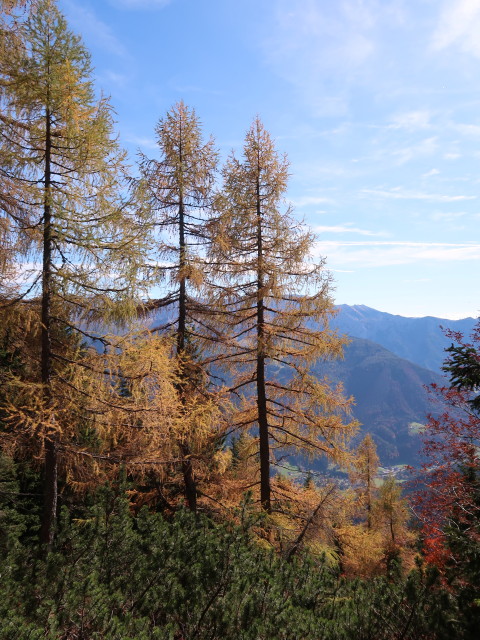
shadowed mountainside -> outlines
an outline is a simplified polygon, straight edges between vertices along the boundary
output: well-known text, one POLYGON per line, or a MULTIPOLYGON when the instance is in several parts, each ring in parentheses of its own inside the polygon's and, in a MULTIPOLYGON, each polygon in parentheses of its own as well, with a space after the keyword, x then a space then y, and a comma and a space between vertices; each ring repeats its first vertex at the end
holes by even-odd
POLYGON ((326 375, 334 382, 342 381, 347 395, 353 395, 355 399, 353 414, 362 424, 360 438, 369 431, 375 439, 382 464, 412 464, 416 459, 421 442, 418 433, 418 425, 424 424, 429 413, 436 414, 442 410, 441 405, 435 403, 425 387, 434 382, 444 384, 444 378, 438 374, 399 357, 378 344, 365 339, 353 338, 351 342, 345 349, 343 360, 317 364, 312 371, 318 376, 326 375))
MULTIPOLYGON (((365 334, 375 334, 379 340, 392 343, 396 347, 397 353, 369 339, 350 337, 351 341, 344 351, 344 359, 335 361, 319 361, 311 371, 320 378, 326 375, 334 382, 342 382, 347 396, 353 395, 355 399, 353 414, 362 424, 358 441, 368 432, 375 438, 382 465, 413 464, 417 458, 421 443, 418 431, 425 422, 429 413, 441 413, 442 407, 434 402, 425 387, 434 382, 442 385, 445 381, 438 371, 444 357, 444 347, 450 344, 438 326, 443 323, 450 323, 450 327, 468 334, 475 321, 471 319, 456 321, 447 321, 431 317, 425 318, 406 318, 380 312, 362 305, 352 307, 341 305, 339 314, 332 323, 343 333, 353 336, 355 331, 365 334), (418 360, 437 363, 437 372, 418 365, 418 360), (398 352, 415 355, 415 361, 399 356, 398 352)), ((152 327, 166 322, 165 313, 156 313, 150 321, 152 327)), ((272 366, 276 378, 281 381, 285 373, 279 365, 272 366)), ((220 375, 228 385, 228 375, 220 375)), ((214 369, 213 374, 220 374, 214 369)))

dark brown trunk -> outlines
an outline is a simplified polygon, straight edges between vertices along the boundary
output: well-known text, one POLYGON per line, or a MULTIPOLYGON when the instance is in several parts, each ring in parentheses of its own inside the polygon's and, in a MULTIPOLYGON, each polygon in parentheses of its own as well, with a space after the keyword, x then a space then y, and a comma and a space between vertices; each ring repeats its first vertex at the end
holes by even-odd
MULTIPOLYGON (((269 513, 271 510, 270 463, 269 437, 267 407, 265 384, 265 358, 261 355, 257 355, 257 403, 258 415, 259 437, 260 469, 260 498, 263 509, 269 513)), ((263 309, 259 308, 259 314, 261 317, 263 309)))
POLYGON ((371 485, 371 464, 370 455, 368 451, 367 453, 367 512, 367 528, 369 531, 372 527, 372 506, 371 485))
POLYGON ((262 507, 266 512, 271 513, 270 459, 269 436, 265 375, 265 335, 264 302, 264 288, 263 247, 260 190, 259 175, 256 183, 257 217, 257 361, 256 365, 257 389, 257 402, 259 437, 260 473, 260 498, 262 507))
POLYGON ((197 506, 197 490, 196 481, 194 473, 192 461, 190 457, 191 452, 188 443, 182 443, 179 445, 182 456, 182 470, 184 481, 185 497, 189 510, 196 512, 197 506))
POLYGON ((180 273, 179 292, 178 330, 177 337, 177 353, 181 358, 184 354, 186 343, 186 288, 185 269, 186 265, 185 244, 185 223, 184 216, 185 216, 183 199, 181 196, 179 206, 179 269, 180 273))
POLYGON ((393 544, 395 544, 395 536, 393 519, 394 518, 390 517, 390 523, 389 521, 391 535, 391 539, 393 544))
MULTIPOLYGON (((185 275, 186 259, 185 226, 185 210, 183 196, 183 187, 180 188, 179 211, 179 270, 180 274, 179 285, 179 300, 178 321, 177 344, 177 355, 179 359, 180 366, 182 367, 185 354, 186 342, 186 318, 187 314, 186 309, 187 305, 186 296, 186 279, 185 275)), ((184 482, 185 496, 188 508, 192 511, 196 513, 197 505, 197 489, 191 456, 191 451, 188 442, 184 441, 179 444, 182 457, 182 471, 184 482)), ((180 382, 178 386, 182 402, 185 403, 183 380, 183 371, 181 371, 180 382)), ((182 164, 182 148, 180 139, 179 159, 182 164)))
POLYGON ((52 545, 56 520, 58 488, 58 457, 55 431, 53 427, 51 375, 52 371, 51 330, 52 274, 52 233, 51 190, 51 117, 50 110, 46 108, 46 132, 44 198, 43 251, 42 274, 41 326, 41 375, 43 399, 45 414, 48 423, 45 434, 44 443, 44 504, 40 536, 41 542, 47 545, 52 545))

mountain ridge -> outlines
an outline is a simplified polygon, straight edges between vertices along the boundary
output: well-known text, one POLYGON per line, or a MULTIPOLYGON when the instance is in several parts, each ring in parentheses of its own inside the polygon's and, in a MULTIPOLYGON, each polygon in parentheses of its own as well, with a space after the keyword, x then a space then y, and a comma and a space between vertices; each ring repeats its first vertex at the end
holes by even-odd
POLYGON ((331 326, 343 334, 357 338, 366 339, 379 344, 398 356, 439 374, 445 357, 445 350, 452 342, 443 332, 442 327, 458 331, 468 336, 476 323, 476 318, 467 318, 456 320, 438 318, 434 316, 426 316, 418 318, 391 314, 374 309, 365 305, 349 305, 343 304, 336 306, 337 314, 331 321, 331 326))
MULTIPOLYGON (((364 305, 339 305, 337 315, 331 322, 331 327, 349 336, 350 343, 344 348, 344 360, 320 360, 312 367, 312 373, 319 378, 329 377, 333 383, 342 382, 347 396, 354 396, 353 416, 362 423, 357 442, 369 431, 375 439, 382 464, 389 466, 396 464, 416 464, 421 446, 420 425, 425 424, 428 414, 440 413, 444 407, 434 404, 427 389, 432 383, 445 384, 446 380, 441 374, 441 364, 445 357, 444 348, 451 343, 440 331, 441 322, 449 322, 452 329, 468 334, 476 322, 473 318, 451 321, 428 316, 424 318, 407 318, 378 311, 364 305), (428 366, 432 359, 436 370, 428 366)), ((163 313, 156 313, 150 320, 151 324, 156 324, 162 319, 163 313)), ((280 369, 273 374, 280 378, 283 374, 280 369)))

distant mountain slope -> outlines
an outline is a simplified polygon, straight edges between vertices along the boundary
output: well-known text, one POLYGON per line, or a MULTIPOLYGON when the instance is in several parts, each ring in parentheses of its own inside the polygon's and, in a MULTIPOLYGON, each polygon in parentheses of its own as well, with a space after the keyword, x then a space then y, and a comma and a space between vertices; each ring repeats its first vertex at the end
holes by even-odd
POLYGON ((351 343, 345 350, 345 359, 327 363, 317 363, 313 371, 319 378, 326 374, 333 381, 342 381, 347 395, 354 395, 356 404, 353 411, 354 415, 362 424, 361 435, 369 432, 374 436, 383 465, 413 463, 418 453, 421 443, 417 428, 411 423, 425 424, 427 414, 441 412, 441 407, 433 402, 424 386, 434 382, 441 383, 445 380, 439 375, 401 358, 379 345, 366 339, 353 338, 351 343))
MULTIPOLYGON (((441 413, 442 407, 434 404, 425 387, 434 382, 441 384, 446 381, 439 373, 418 365, 418 361, 433 362, 439 368, 444 358, 443 347, 449 345, 438 326, 442 323, 468 334, 475 323, 473 319, 450 321, 433 318, 406 318, 376 311, 367 307, 342 305, 334 323, 342 333, 354 336, 358 333, 374 335, 385 343, 392 343, 395 348, 389 349, 373 340, 360 337, 351 337, 351 342, 345 349, 345 359, 328 362, 318 361, 311 372, 320 378, 326 375, 334 382, 341 381, 344 385, 346 394, 355 396, 354 415, 362 424, 359 440, 367 431, 373 435, 377 444, 382 465, 413 464, 422 445, 418 432, 418 425, 424 424, 429 413, 441 413), (399 354, 413 354, 411 362, 405 355, 401 358, 399 354)), ((279 381, 289 373, 278 365, 270 365, 270 373, 279 381)), ((165 314, 158 312, 150 321, 153 327, 165 323, 165 314)), ((228 376, 213 370, 214 375, 220 375, 228 385, 228 376)))
POLYGON ((339 312, 331 324, 347 335, 370 340, 379 344, 395 354, 425 368, 439 373, 445 356, 444 349, 450 345, 451 341, 445 338, 440 326, 462 332, 468 336, 476 321, 473 317, 459 320, 442 319, 429 316, 421 318, 410 318, 378 311, 363 305, 338 305, 339 312))

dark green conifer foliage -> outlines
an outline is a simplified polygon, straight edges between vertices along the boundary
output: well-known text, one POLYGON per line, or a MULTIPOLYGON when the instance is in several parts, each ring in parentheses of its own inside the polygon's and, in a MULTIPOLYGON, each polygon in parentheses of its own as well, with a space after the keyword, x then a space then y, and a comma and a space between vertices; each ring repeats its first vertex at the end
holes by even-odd
MULTIPOLYGON (((476 392, 480 389, 480 356, 475 347, 469 344, 460 343, 456 345, 452 344, 446 351, 449 355, 445 364, 442 368, 444 372, 448 374, 450 378, 451 385, 456 388, 476 392)), ((480 394, 470 400, 473 409, 480 414, 480 394)), ((480 326, 477 325, 477 335, 480 335, 480 326)))
POLYGON ((0 637, 10 640, 75 638, 111 640, 140 639, 241 640, 349 640, 353 637, 362 640, 404 640, 470 638, 457 632, 459 611, 449 595, 437 586, 434 572, 425 572, 421 565, 406 579, 343 580, 323 559, 300 554, 289 563, 254 543, 247 525, 241 529, 219 524, 182 510, 170 521, 145 509, 133 517, 126 494, 127 486, 123 480, 118 486, 103 487, 86 508, 77 507, 73 513, 63 510, 58 535, 46 557, 34 545, 23 542, 20 528, 12 532, 12 543, 1 557, 2 593, 0 600, 0 637))

